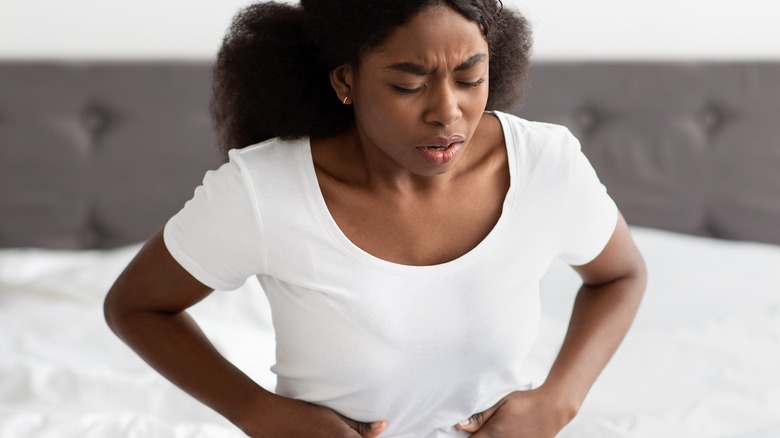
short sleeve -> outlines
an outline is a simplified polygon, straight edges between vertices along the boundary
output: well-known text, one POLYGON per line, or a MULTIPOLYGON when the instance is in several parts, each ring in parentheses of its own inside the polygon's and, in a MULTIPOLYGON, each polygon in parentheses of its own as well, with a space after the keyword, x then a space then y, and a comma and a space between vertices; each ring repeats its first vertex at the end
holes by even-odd
POLYGON ((617 224, 618 212, 616 204, 608 194, 606 188, 601 182, 591 164, 582 152, 579 141, 569 133, 568 142, 564 150, 564 165, 567 171, 565 175, 566 181, 561 212, 559 258, 570 265, 583 265, 593 260, 602 252, 612 235, 617 224))
POLYGON ((231 152, 230 161, 216 170, 207 172, 201 185, 196 188, 192 199, 186 202, 183 208, 166 223, 163 236, 167 248, 175 260, 197 280, 214 289, 231 290, 240 286, 251 276, 261 273, 265 264, 265 253, 262 227, 258 210, 258 203, 245 168, 238 154, 231 152))

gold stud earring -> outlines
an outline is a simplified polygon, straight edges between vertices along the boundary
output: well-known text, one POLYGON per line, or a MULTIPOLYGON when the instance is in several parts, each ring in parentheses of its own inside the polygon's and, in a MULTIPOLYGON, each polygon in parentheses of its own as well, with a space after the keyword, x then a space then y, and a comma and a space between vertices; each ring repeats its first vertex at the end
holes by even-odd
POLYGON ((346 105, 348 104, 349 96, 345 96, 343 100, 342 101, 343 104, 346 105))

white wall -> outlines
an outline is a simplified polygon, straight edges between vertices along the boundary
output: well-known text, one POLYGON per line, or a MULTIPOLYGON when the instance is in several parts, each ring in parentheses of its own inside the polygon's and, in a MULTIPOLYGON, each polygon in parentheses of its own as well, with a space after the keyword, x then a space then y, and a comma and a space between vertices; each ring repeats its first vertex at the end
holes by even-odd
POLYGON ((538 58, 553 59, 705 59, 716 60, 739 59, 761 59, 780 60, 780 2, 772 0, 509 0, 504 3, 525 12, 535 27, 535 51, 538 58))
POLYGON ((197 59, 213 57, 230 20, 241 5, 248 4, 250 0, 0 0, 0 57, 9 58, 172 58, 197 59))
MULTIPOLYGON (((535 58, 551 60, 568 59, 765 59, 780 60, 780 1, 762 0, 505 0, 505 4, 523 11, 533 23, 536 37, 535 58)), ((71 59, 154 58, 209 59, 214 55, 233 14, 250 0, 0 0, 0 58, 60 58, 71 59)))

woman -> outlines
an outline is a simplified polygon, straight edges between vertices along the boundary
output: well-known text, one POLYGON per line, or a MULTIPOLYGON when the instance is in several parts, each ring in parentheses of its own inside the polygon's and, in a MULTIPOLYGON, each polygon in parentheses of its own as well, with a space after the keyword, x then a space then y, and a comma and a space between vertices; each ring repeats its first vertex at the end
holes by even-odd
POLYGON ((215 115, 230 162, 207 175, 192 200, 151 239, 115 283, 106 300, 106 317, 115 332, 166 377, 255 437, 451 437, 553 437, 574 417, 586 394, 625 334, 639 305, 645 282, 644 264, 618 211, 567 129, 491 112, 513 100, 526 73, 530 36, 525 20, 491 0, 303 1, 301 6, 262 4, 250 7, 237 18, 219 54, 215 74, 215 115), (184 311, 216 289, 233 289, 257 274, 271 303, 277 340, 276 393, 266 391, 220 356, 184 311), (532 389, 520 372, 539 323, 538 282, 555 257, 568 261, 583 278, 566 340, 545 384, 532 389))

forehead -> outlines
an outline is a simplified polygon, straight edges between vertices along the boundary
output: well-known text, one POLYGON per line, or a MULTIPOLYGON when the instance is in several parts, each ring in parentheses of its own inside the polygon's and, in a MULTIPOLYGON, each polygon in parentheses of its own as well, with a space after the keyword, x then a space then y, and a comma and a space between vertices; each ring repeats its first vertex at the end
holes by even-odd
POLYGON ((413 17, 405 24, 393 30, 386 40, 378 47, 365 53, 361 63, 378 64, 390 64, 396 62, 410 62, 426 65, 439 64, 443 62, 454 66, 479 53, 487 54, 488 46, 479 24, 468 19, 449 6, 438 5, 425 8, 413 17))

